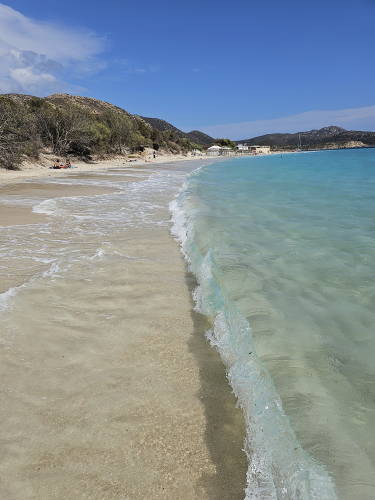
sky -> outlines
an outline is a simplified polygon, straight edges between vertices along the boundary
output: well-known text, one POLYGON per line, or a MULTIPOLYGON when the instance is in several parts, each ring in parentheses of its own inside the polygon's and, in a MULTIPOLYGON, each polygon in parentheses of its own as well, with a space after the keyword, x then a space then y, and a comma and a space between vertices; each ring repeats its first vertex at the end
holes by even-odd
POLYGON ((242 139, 273 132, 293 132, 337 124, 348 129, 375 130, 375 66, 374 62, 375 34, 375 0, 275 1, 234 0, 230 2, 205 0, 176 1, 80 0, 10 0, 6 3, 0 2, 0 93, 17 92, 43 96, 58 92, 64 92, 92 97, 108 101, 140 115, 165 119, 185 131, 198 129, 216 137, 242 139))

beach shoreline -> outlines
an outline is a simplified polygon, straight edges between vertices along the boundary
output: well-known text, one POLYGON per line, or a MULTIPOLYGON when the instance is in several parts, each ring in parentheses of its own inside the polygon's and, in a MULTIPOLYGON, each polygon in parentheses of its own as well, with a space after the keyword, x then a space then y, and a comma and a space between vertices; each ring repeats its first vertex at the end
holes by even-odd
POLYGON ((89 162, 79 161, 71 161, 74 168, 64 169, 49 169, 53 162, 53 157, 50 155, 42 155, 40 161, 30 161, 24 162, 19 170, 14 170, 0 169, 0 185, 19 182, 24 180, 40 178, 53 178, 77 173, 89 173, 111 169, 136 168, 161 165, 177 162, 204 160, 211 161, 223 161, 234 158, 261 157, 282 154, 282 155, 298 153, 298 151, 274 151, 268 154, 255 155, 245 154, 230 156, 210 156, 204 155, 198 156, 178 154, 160 154, 154 158, 150 155, 144 158, 130 159, 126 156, 117 156, 106 159, 89 162))
POLYGON ((155 171, 159 182, 181 170, 174 192, 178 190, 184 178, 197 164, 159 158, 156 163, 124 164, 114 160, 72 170, 27 169, 5 181, 0 193, 0 198, 12 199, 6 210, 14 210, 13 222, 25 224, 4 227, 10 237, 24 238, 28 230, 37 238, 39 226, 49 247, 41 262, 26 270, 22 245, 18 244, 21 261, 7 262, 8 289, 17 288, 0 316, 3 334, 0 361, 3 389, 0 416, 3 422, 0 437, 5 444, 0 463, 1 496, 7 498, 40 499, 89 498, 94 500, 135 499, 173 499, 239 500, 244 497, 247 463, 243 447, 245 433, 242 413, 229 386, 221 359, 216 351, 210 347, 204 335, 209 326, 205 317, 194 311, 191 293, 196 284, 168 228, 170 193, 158 187, 149 195, 137 195, 137 185, 146 188, 155 171), (150 211, 150 196, 156 197, 154 206, 163 224, 134 223, 123 228, 115 222, 113 235, 99 217, 110 200, 120 200, 121 195, 105 184, 110 176, 121 181, 125 205, 130 197, 130 217, 143 209, 150 211), (86 206, 85 198, 95 201, 97 224, 106 231, 105 241, 87 226, 93 216, 80 218, 86 206), (67 206, 72 213, 56 212, 58 204, 67 206), (44 219, 27 218, 26 208, 44 219), (16 205, 23 200, 34 205, 21 208, 16 205), (24 272, 39 272, 34 278, 24 272))
POLYGON ((24 162, 19 170, 14 170, 0 169, 0 185, 4 184, 15 183, 23 180, 39 178, 53 178, 78 173, 87 173, 111 169, 115 168, 119 169, 124 168, 137 168, 175 162, 205 159, 205 157, 201 157, 169 154, 162 154, 155 158, 151 157, 135 159, 130 160, 125 156, 118 156, 107 159, 97 160, 91 162, 77 161, 71 161, 74 168, 64 169, 50 169, 49 166, 53 164, 53 159, 47 159, 44 157, 39 161, 32 162, 30 161, 24 162))

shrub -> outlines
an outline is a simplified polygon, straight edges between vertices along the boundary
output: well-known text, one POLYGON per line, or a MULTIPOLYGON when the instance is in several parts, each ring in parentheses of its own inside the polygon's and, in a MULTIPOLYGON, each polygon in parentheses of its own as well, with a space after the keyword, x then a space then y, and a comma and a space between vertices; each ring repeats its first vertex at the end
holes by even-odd
POLYGON ((33 115, 27 113, 27 110, 19 106, 10 99, 6 97, 0 97, 0 166, 9 169, 17 169, 22 160, 23 155, 31 152, 33 156, 37 155, 38 150, 35 123, 33 115))

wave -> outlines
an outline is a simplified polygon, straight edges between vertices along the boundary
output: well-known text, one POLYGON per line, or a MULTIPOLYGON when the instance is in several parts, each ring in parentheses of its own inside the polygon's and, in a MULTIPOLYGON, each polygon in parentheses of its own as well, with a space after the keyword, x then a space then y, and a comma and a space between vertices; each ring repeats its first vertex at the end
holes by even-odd
POLYGON ((0 312, 1 312, 5 310, 9 307, 9 303, 14 296, 15 296, 18 291, 23 285, 19 285, 21 286, 10 288, 4 292, 0 293, 0 312))
POLYGON ((47 263, 51 263, 50 267, 44 271, 31 276, 28 280, 21 284, 10 288, 0 294, 0 312, 3 312, 10 307, 12 301, 15 297, 19 291, 29 286, 39 278, 44 278, 51 277, 58 274, 61 270, 57 262, 50 259, 35 259, 41 262, 47 263))
MULTIPOLYGON (((228 380, 236 396, 244 415, 246 426, 245 451, 249 461, 245 500, 262 499, 308 499, 331 500, 336 499, 335 484, 325 468, 304 451, 297 439, 288 418, 283 410, 282 403, 270 375, 256 354, 250 324, 229 300, 220 286, 217 276, 219 272, 212 249, 207 249, 203 255, 196 242, 195 234, 196 220, 199 215, 199 210, 193 201, 194 197, 188 179, 177 196, 170 204, 172 219, 171 233, 178 241, 190 269, 196 276, 198 286, 194 293, 195 308, 212 319, 213 327, 206 334, 209 341, 218 351, 226 367, 228 380)), ((200 173, 195 171, 194 176, 200 173)))
POLYGON ((51 215, 55 214, 55 213, 57 209, 57 203, 55 199, 46 199, 33 207, 32 210, 34 213, 38 213, 42 214, 51 215))

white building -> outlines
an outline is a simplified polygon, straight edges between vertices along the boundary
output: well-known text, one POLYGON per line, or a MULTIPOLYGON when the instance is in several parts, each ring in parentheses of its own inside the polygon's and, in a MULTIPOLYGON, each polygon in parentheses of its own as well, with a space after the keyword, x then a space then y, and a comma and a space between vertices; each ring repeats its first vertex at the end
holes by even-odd
POLYGON ((227 148, 226 146, 221 148, 221 155, 224 156, 230 156, 234 154, 234 150, 232 148, 228 147, 227 148))
POLYGON ((249 146, 247 144, 243 143, 239 143, 236 147, 237 150, 240 151, 247 151, 249 150, 249 146))
POLYGON ((244 143, 239 143, 236 147, 237 151, 240 153, 245 153, 247 152, 253 154, 269 154, 270 152, 270 146, 248 145, 250 144, 244 143))
POLYGON ((207 155, 210 156, 219 156, 221 153, 222 149, 221 147, 217 145, 213 145, 207 149, 207 155))
POLYGON ((253 145, 249 147, 249 151, 254 154, 256 155, 259 154, 268 154, 270 153, 271 147, 269 146, 265 146, 253 145))

